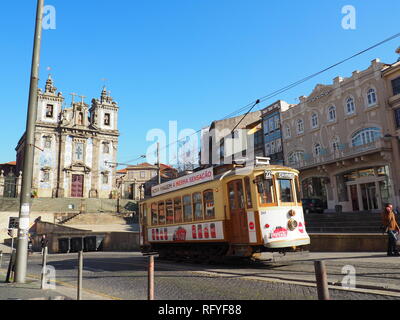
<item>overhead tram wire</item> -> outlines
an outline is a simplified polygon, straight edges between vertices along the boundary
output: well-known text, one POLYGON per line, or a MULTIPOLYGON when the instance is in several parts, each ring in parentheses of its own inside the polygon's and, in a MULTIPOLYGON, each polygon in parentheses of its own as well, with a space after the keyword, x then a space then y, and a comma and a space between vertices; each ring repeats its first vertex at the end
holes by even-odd
MULTIPOLYGON (((237 110, 232 112, 223 118, 221 119, 224 120, 244 111, 250 106, 246 113, 239 123, 241 123, 245 118, 256 106, 265 101, 270 99, 291 89, 327 71, 348 61, 388 42, 399 37, 400 37, 400 33, 398 33, 377 43, 359 52, 330 66, 315 73, 295 82, 288 85, 256 100, 244 106, 237 110)), ((167 149, 170 146, 177 143, 183 139, 183 138, 171 143, 160 149, 160 151, 167 149)), ((185 137, 190 137, 202 131, 202 128, 192 134, 185 137)), ((236 129, 238 125, 234 128, 236 129)))

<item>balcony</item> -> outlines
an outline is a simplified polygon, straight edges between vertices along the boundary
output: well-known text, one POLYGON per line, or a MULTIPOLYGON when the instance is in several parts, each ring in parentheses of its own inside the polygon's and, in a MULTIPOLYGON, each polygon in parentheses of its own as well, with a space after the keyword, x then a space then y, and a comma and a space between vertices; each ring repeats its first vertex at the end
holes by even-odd
POLYGON ((305 154, 304 159, 295 164, 290 164, 288 165, 298 170, 302 169, 302 170, 313 167, 327 164, 345 160, 381 151, 388 150, 392 149, 390 139, 389 141, 382 138, 370 143, 354 147, 348 143, 340 145, 339 150, 333 152, 329 152, 325 149, 320 156, 316 157, 309 154, 305 154))

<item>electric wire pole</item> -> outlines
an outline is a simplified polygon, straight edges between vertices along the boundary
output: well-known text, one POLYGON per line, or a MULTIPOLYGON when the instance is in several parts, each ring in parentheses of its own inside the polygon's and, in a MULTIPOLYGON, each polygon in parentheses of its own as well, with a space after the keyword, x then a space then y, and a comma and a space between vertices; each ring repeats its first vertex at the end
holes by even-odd
POLYGON ((16 267, 15 282, 20 283, 25 283, 27 266, 28 244, 28 233, 30 220, 32 182, 34 157, 35 131, 35 123, 37 115, 38 91, 40 52, 42 33, 42 27, 44 0, 37 0, 36 22, 31 71, 31 75, 29 97, 25 139, 23 169, 23 173, 21 191, 19 219, 18 242, 16 256, 16 267))

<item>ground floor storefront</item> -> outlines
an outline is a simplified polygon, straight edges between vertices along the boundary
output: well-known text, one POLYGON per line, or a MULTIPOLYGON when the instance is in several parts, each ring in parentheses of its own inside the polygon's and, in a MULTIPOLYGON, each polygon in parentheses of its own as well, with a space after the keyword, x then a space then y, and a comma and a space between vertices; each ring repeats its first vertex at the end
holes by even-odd
POLYGON ((302 196, 307 199, 312 198, 317 198, 322 200, 326 205, 326 212, 357 212, 361 211, 378 212, 382 210, 386 203, 392 203, 395 208, 400 207, 399 199, 398 172, 398 164, 394 161, 389 161, 393 158, 387 156, 382 152, 369 155, 324 165, 301 171, 302 196))

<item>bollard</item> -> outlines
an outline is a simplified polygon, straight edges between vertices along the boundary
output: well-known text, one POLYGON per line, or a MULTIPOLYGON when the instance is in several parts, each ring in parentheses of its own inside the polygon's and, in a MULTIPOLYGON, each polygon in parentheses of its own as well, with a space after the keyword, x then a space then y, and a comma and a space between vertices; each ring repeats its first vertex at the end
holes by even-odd
POLYGON ((46 281, 46 272, 47 260, 48 248, 47 246, 43 248, 42 265, 41 282, 41 288, 43 291, 46 281))
POLYGON ((0 253, 0 270, 2 266, 3 255, 3 253, 1 250, 0 253))
POLYGON ((324 261, 315 261, 314 263, 316 278, 317 285, 318 299, 321 300, 330 300, 329 293, 327 278, 327 274, 325 265, 324 261))
POLYGON ((154 300, 154 256, 152 255, 149 256, 148 273, 148 300, 154 300))
POLYGON ((82 284, 83 266, 83 251, 79 251, 78 256, 78 279, 77 296, 77 300, 82 300, 82 284))

